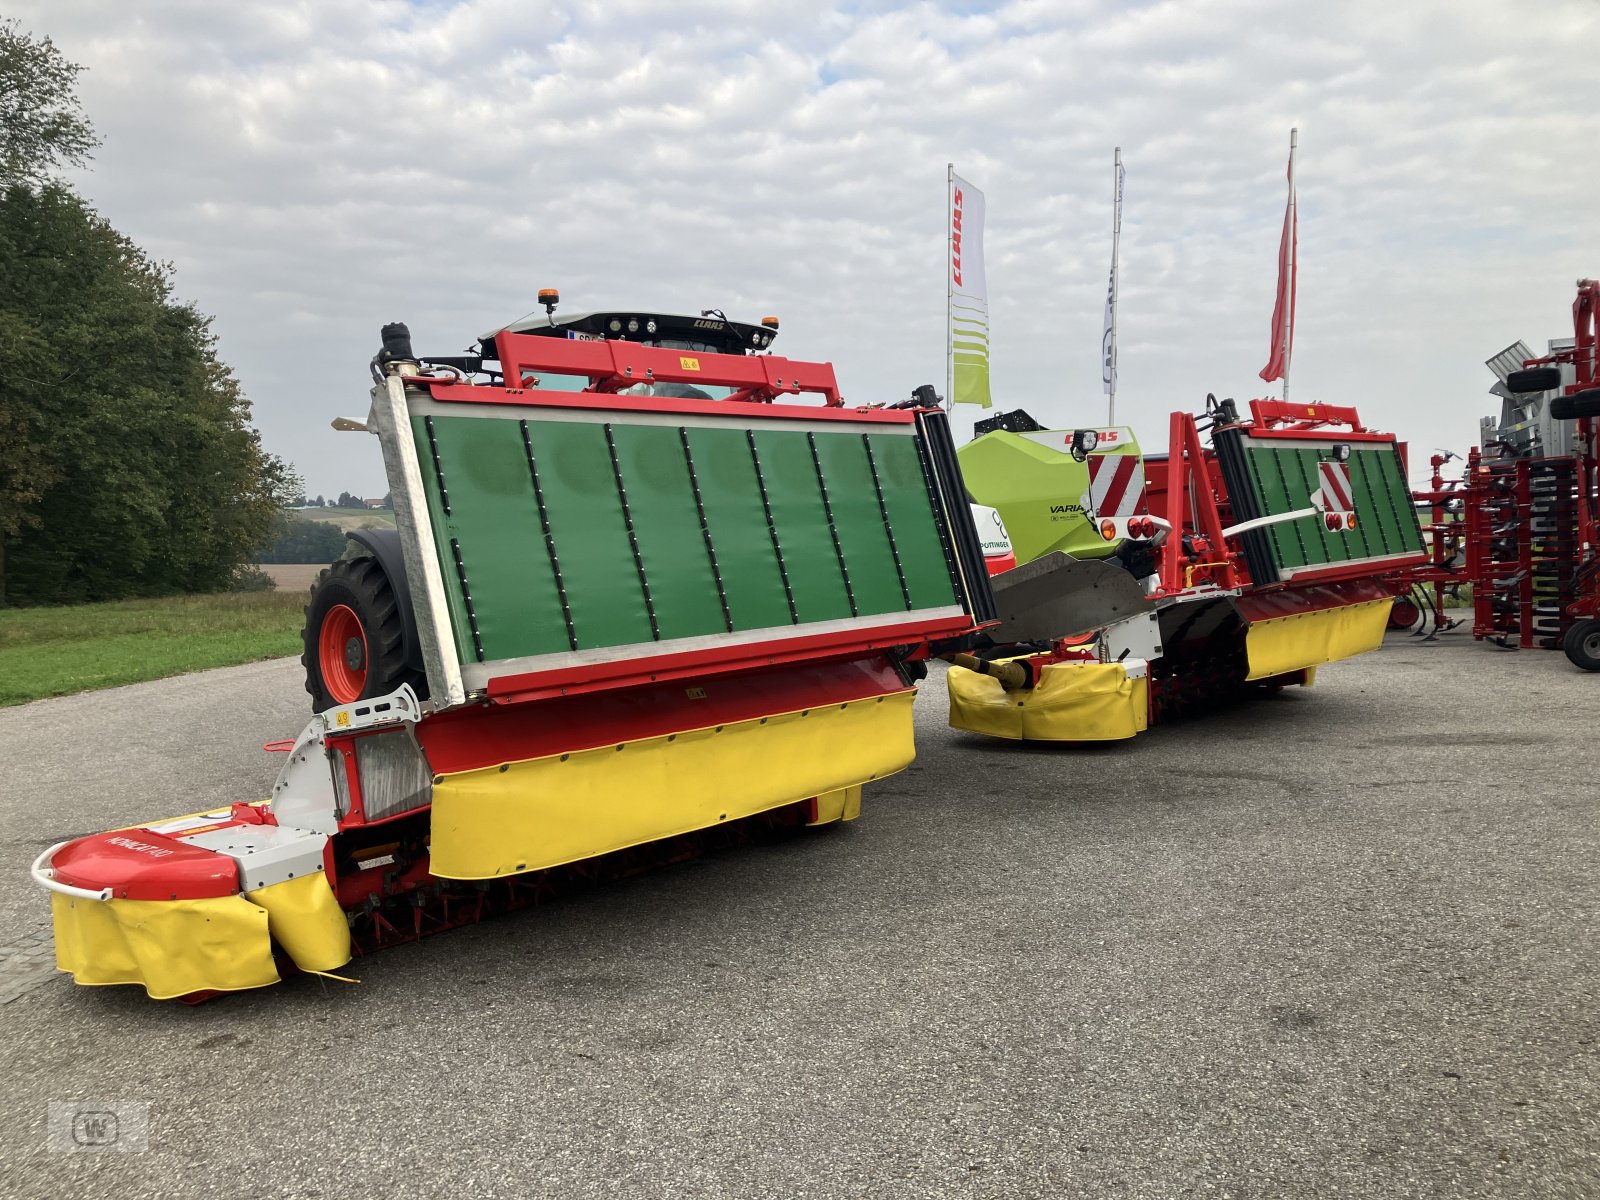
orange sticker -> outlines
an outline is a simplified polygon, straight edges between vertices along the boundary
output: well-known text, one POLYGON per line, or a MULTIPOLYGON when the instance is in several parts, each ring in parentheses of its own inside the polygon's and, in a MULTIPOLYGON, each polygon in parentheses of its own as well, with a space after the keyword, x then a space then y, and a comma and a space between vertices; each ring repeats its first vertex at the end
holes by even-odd
POLYGON ((701 369, 698 358, 690 356, 680 356, 680 368, 687 371, 700 371, 701 369))

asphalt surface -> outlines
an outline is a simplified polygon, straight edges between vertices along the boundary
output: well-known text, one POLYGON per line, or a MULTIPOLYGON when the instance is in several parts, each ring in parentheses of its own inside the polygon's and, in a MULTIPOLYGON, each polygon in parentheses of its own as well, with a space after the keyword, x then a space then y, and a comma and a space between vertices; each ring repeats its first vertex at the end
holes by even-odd
POLYGON ((989 742, 947 729, 938 672, 917 704, 920 758, 912 769, 871 790, 853 826, 714 856, 359 961, 359 987, 306 978, 194 1008, 148 1001, 135 988, 84 989, 25 966, 49 911, 24 870, 52 840, 265 793, 275 765, 260 743, 296 734, 305 716, 296 663, 277 662, 0 710, 0 941, 15 951, 16 996, 0 993, 0 1196, 19 1196, 1020 1197, 1587 1197, 1600 1195, 1597 824, 1596 688, 1557 653, 1495 651, 1456 633, 1432 645, 1395 637, 1382 652, 1325 670, 1317 687, 1222 710, 1109 748, 1033 748, 989 742), (148 1153, 47 1152, 49 1100, 148 1102, 148 1153))

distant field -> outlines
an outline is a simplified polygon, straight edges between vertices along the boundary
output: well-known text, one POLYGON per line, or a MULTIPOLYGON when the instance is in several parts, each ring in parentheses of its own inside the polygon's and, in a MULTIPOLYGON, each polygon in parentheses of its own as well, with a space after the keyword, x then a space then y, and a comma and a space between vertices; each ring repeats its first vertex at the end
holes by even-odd
POLYGON ((66 607, 0 610, 0 707, 36 699, 140 682, 199 670, 299 654, 304 598, 299 591, 179 597, 66 607))
POLYGON ((395 523, 393 511, 343 508, 308 508, 293 510, 294 514, 303 518, 337 525, 342 529, 393 527, 395 523))
POLYGON ((272 578, 278 592, 305 593, 315 581, 320 571, 327 567, 329 563, 316 563, 314 564, 259 564, 260 569, 272 578))

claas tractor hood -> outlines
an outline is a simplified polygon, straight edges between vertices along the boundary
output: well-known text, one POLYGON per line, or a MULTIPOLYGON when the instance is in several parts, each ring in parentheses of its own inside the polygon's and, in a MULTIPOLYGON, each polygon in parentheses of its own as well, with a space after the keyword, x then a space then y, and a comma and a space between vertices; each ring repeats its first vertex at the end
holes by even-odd
POLYGON ((1142 510, 1145 487, 1143 466, 1136 437, 1128 426, 1087 430, 1018 430, 1032 421, 998 426, 958 450, 963 478, 972 500, 999 511, 1020 564, 1060 550, 1080 559, 1107 557, 1116 550, 1123 537, 1105 538, 1100 531, 1099 519, 1124 517, 1142 510))

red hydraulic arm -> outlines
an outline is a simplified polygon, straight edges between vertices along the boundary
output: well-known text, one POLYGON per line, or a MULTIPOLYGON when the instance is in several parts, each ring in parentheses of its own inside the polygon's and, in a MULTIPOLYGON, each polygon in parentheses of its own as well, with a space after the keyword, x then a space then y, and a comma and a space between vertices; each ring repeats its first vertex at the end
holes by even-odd
POLYGON ((1168 593, 1183 591, 1199 580, 1207 580, 1223 588, 1238 587, 1238 573, 1223 536, 1223 525, 1206 456, 1193 415, 1180 411, 1172 413, 1167 470, 1164 517, 1172 531, 1160 547, 1159 571, 1161 590, 1168 593), (1184 530, 1191 530, 1189 547, 1184 547, 1184 530))

